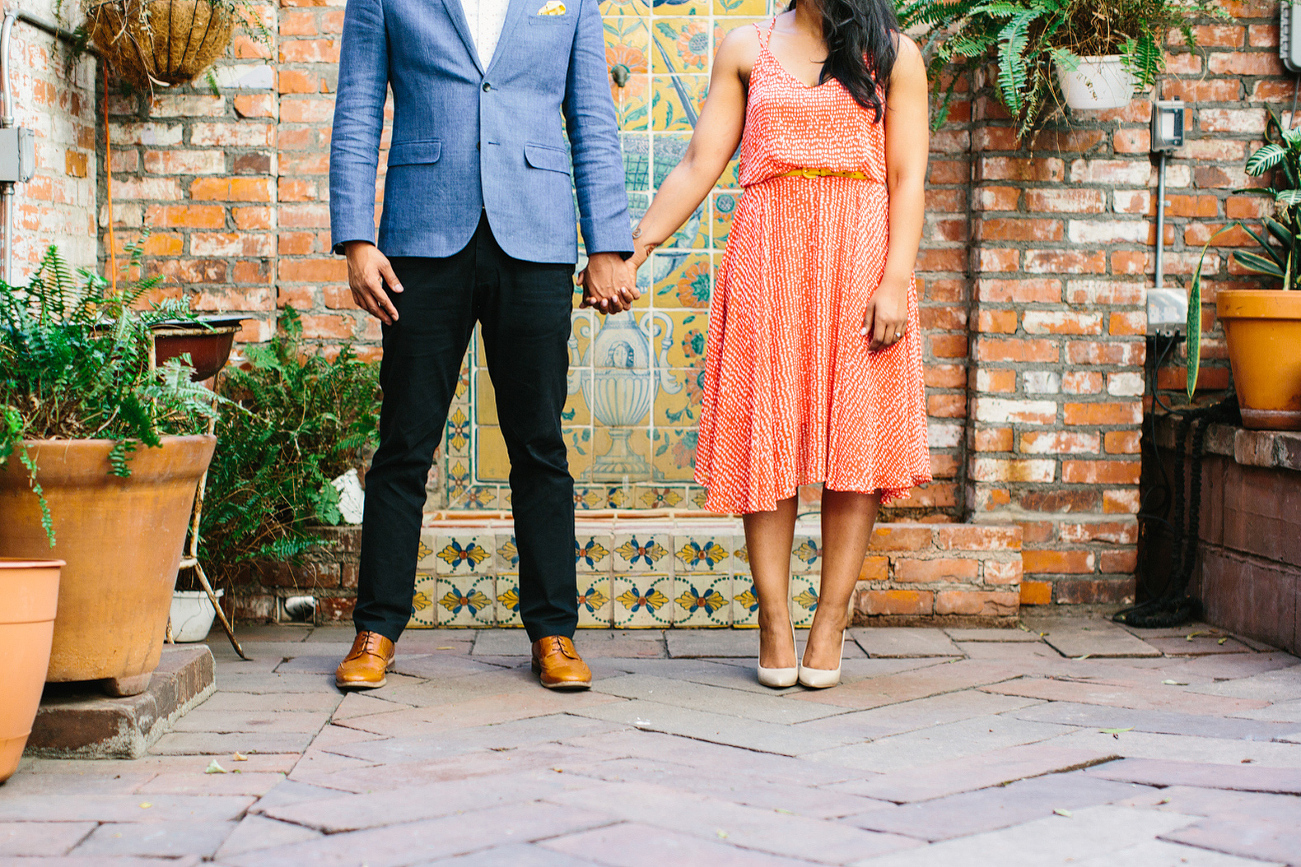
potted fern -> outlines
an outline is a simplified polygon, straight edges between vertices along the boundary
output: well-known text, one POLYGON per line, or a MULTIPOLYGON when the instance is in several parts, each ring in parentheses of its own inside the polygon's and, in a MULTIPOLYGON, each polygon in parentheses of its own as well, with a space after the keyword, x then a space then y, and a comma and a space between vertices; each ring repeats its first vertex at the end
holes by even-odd
MULTIPOLYGON (((1272 175, 1272 185, 1244 190, 1269 196, 1275 204, 1275 215, 1264 220, 1262 233, 1236 222, 1229 227, 1242 227, 1257 243, 1259 252, 1232 251, 1232 260, 1246 271, 1265 278, 1271 289, 1220 289, 1216 296, 1217 317, 1223 327, 1244 426, 1253 429, 1301 430, 1301 289, 1298 285, 1301 268, 1301 129, 1286 129, 1271 112, 1266 138, 1276 132, 1278 140, 1268 141, 1250 156, 1244 170, 1254 177, 1272 175)), ((1205 246, 1190 287, 1188 330, 1188 395, 1191 400, 1200 367, 1202 267, 1206 251, 1205 246)))
POLYGON ((1165 67, 1163 47, 1168 31, 1177 30, 1190 48, 1196 47, 1191 22, 1199 17, 1226 17, 1212 0, 915 0, 899 12, 903 24, 928 26, 927 45, 932 73, 944 73, 951 83, 946 91, 938 92, 941 106, 936 118, 943 120, 957 78, 982 66, 993 52, 997 67, 997 98, 1012 116, 1019 136, 1025 137, 1040 128, 1062 101, 1074 109, 1118 108, 1128 104, 1136 89, 1148 89, 1165 67))
MULTIPOLYGON (((111 695, 142 692, 159 660, 174 585, 197 482, 211 458, 216 438, 202 433, 214 411, 212 393, 191 381, 192 367, 180 358, 155 367, 152 324, 192 317, 180 302, 171 302, 147 311, 135 310, 136 304, 158 279, 139 281, 118 293, 89 271, 75 279, 52 248, 26 287, 0 286, 0 556, 63 560, 47 681, 103 680, 111 695)), ((136 244, 131 253, 138 270, 141 247, 136 244)))

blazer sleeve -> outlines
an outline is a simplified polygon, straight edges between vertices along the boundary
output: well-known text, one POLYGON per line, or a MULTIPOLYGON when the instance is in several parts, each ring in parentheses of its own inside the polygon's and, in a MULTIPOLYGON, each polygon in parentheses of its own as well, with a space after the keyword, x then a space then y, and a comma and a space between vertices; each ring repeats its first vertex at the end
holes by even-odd
POLYGON ((382 0, 347 0, 343 30, 338 82, 333 121, 330 161, 330 194, 331 240, 333 251, 342 254, 344 242, 356 240, 375 242, 375 193, 379 150, 388 85, 388 54, 382 0))
POLYGON ((619 135, 606 64, 604 31, 597 0, 580 0, 580 9, 571 54, 563 109, 572 150, 575 185, 580 215, 580 224, 587 253, 617 252, 629 257, 634 250, 619 135))

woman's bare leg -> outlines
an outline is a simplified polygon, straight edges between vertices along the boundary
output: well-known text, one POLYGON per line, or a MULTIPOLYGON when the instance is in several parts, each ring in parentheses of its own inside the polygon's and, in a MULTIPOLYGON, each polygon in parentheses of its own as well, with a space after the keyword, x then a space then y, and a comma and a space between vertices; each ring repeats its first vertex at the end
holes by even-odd
POLYGON ((797 512, 797 497, 778 502, 776 511, 750 513, 743 516, 749 564, 759 605, 760 651, 759 664, 766 668, 794 668, 797 663, 796 651, 791 639, 789 605, 790 560, 797 512))
POLYGON ((879 494, 839 492, 824 488, 821 506, 822 548, 822 569, 818 605, 810 631, 803 661, 804 666, 816 669, 833 670, 840 666, 841 636, 847 625, 849 603, 861 570, 880 503, 879 494))

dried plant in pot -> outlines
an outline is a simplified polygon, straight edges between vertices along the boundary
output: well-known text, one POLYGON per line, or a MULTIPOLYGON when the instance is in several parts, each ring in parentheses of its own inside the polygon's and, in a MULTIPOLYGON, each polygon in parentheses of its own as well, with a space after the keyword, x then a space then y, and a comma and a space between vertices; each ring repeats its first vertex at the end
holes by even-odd
MULTIPOLYGON (((101 278, 84 271, 75 279, 52 249, 27 286, 0 285, 0 556, 63 560, 47 681, 103 680, 111 695, 143 691, 160 657, 172 594, 198 480, 211 458, 216 438, 205 434, 216 396, 191 380, 192 368, 179 358, 155 367, 152 324, 191 315, 176 301, 144 312, 135 305, 157 280, 145 280, 114 293, 101 278)), ((139 268, 139 245, 132 252, 139 268)))
MULTIPOLYGON (((1262 277, 1268 289, 1220 289, 1216 294, 1217 317, 1224 332, 1244 427, 1271 430, 1301 430, 1301 129, 1286 129, 1272 113, 1266 134, 1277 133, 1276 141, 1268 141, 1249 157, 1244 170, 1253 177, 1272 176, 1272 185, 1238 191, 1266 195, 1274 200, 1275 213, 1264 220, 1260 233, 1238 222, 1226 228, 1240 228, 1256 240, 1258 252, 1233 251, 1232 260, 1245 271, 1262 277)), ((1207 242, 1190 286, 1188 330, 1188 394, 1191 399, 1200 367, 1202 274, 1206 248, 1226 230, 1219 231, 1207 242)))
POLYGON ((170 86, 186 84, 198 78, 225 54, 236 27, 247 26, 257 37, 265 33, 255 13, 244 0, 85 0, 86 31, 117 74, 138 88, 147 90, 156 85, 170 86))

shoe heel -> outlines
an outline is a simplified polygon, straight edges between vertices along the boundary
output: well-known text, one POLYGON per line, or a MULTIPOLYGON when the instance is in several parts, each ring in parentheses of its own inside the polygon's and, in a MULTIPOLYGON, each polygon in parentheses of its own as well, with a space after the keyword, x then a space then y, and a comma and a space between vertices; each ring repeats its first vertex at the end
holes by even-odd
POLYGON ((846 632, 842 630, 842 635, 840 657, 842 661, 834 670, 814 669, 801 664, 799 670, 798 681, 802 686, 812 689, 826 689, 836 686, 840 682, 843 663, 843 650, 846 632))
POLYGON ((761 665, 757 665, 757 677, 760 684, 766 687, 777 689, 792 687, 798 682, 800 670, 798 660, 798 650, 796 646, 794 625, 792 621, 791 625, 792 643, 796 650, 797 660, 797 666, 789 668, 767 668, 761 665))

